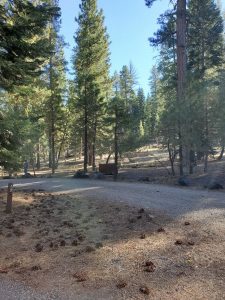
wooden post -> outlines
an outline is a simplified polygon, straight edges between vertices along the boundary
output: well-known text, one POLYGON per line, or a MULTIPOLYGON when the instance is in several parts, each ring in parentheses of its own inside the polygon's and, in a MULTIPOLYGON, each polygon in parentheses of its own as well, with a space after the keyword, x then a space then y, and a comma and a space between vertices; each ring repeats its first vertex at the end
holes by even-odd
POLYGON ((10 214, 12 211, 12 202, 13 188, 13 184, 11 183, 8 184, 7 197, 6 212, 6 213, 10 214))

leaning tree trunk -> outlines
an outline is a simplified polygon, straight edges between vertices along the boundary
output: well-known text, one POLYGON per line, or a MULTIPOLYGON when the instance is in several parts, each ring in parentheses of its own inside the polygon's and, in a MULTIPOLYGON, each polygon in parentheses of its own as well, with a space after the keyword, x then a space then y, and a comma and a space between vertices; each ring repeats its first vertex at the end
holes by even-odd
POLYGON ((111 156, 112 154, 112 153, 111 151, 108 155, 106 162, 106 164, 108 164, 111 156))
POLYGON ((225 148, 224 144, 221 149, 220 155, 218 156, 217 160, 222 160, 225 148))
POLYGON ((177 0, 177 19, 176 23, 177 45, 177 97, 179 113, 178 121, 179 141, 180 146, 179 147, 180 169, 180 175, 183 175, 184 170, 184 166, 187 166, 187 158, 184 152, 186 151, 184 143, 184 130, 182 130, 183 124, 181 108, 185 103, 185 92, 186 70, 186 34, 187 30, 186 19, 186 0, 177 0))
POLYGON ((56 168, 58 168, 59 161, 63 147, 66 137, 67 129, 67 124, 66 122, 65 127, 63 134, 62 140, 61 140, 57 156, 56 157, 56 168))

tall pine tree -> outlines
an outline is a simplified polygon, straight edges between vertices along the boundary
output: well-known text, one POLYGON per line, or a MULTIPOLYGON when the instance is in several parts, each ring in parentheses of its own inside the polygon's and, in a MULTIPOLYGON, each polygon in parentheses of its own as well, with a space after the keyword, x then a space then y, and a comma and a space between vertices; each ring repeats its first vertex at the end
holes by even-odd
POLYGON ((75 80, 76 84, 76 90, 78 99, 77 104, 78 109, 82 110, 83 117, 82 124, 84 135, 84 171, 87 172, 88 158, 94 169, 95 167, 95 158, 97 134, 103 117, 110 85, 109 72, 110 63, 109 56, 109 40, 104 23, 103 11, 98 9, 96 0, 82 0, 80 6, 80 12, 78 17, 76 20, 78 24, 78 29, 75 35, 76 46, 74 50, 74 67, 76 76, 75 80))

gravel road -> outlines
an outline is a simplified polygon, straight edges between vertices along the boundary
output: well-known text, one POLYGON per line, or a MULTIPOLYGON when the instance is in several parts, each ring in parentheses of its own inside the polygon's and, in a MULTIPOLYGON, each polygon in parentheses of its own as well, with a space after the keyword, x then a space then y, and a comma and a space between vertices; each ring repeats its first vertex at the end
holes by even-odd
MULTIPOLYGON (((13 183, 15 189, 42 189, 57 194, 66 193, 83 196, 91 199, 93 198, 108 201, 114 201, 123 202, 140 207, 149 208, 155 211, 166 214, 175 219, 186 218, 197 218, 204 222, 215 221, 225 215, 225 197, 223 192, 214 192, 206 190, 195 190, 191 189, 150 184, 135 183, 113 182, 93 180, 87 180, 53 178, 35 179, 7 180, 0 181, 0 188, 6 187, 9 182, 13 183)), ((54 294, 40 294, 33 290, 19 283, 13 282, 0 276, 0 300, 63 300, 67 300, 70 298, 54 294)))
POLYGON ((132 205, 149 208, 155 210, 165 213, 172 217, 179 217, 192 212, 207 209, 225 208, 225 198, 223 192, 216 192, 205 190, 201 190, 167 186, 151 184, 134 183, 112 182, 96 180, 76 179, 47 178, 43 179, 38 179, 8 180, 0 181, 0 188, 7 186, 8 182, 12 182, 15 188, 42 189, 54 193, 66 193, 80 195, 90 198, 113 201, 125 202, 132 205))

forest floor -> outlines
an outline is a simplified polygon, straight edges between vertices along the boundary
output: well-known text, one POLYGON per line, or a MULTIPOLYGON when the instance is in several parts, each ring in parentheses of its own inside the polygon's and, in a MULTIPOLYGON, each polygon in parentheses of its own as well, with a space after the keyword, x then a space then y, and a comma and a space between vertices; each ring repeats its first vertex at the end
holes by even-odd
MULTIPOLYGON (((157 145, 151 145, 149 146, 143 147, 135 151, 124 154, 122 159, 120 161, 119 173, 117 177, 117 181, 126 182, 141 182, 159 184, 174 186, 178 186, 179 172, 179 162, 175 161, 175 167, 176 175, 172 177, 170 163, 168 159, 168 154, 166 150, 161 148, 157 145)), ((192 175, 188 175, 188 184, 189 188, 196 188, 201 189, 206 188, 215 182, 220 183, 225 189, 225 159, 217 161, 216 157, 219 153, 219 152, 214 156, 209 156, 208 167, 207 173, 203 173, 204 165, 203 161, 199 161, 197 166, 194 167, 194 172, 192 175)), ((29 171, 32 176, 40 178, 62 178, 73 177, 73 176, 77 170, 82 170, 83 166, 83 159, 76 159, 76 162, 72 156, 71 158, 67 158, 59 160, 59 165, 52 177, 51 173, 51 169, 49 169, 46 163, 42 165, 41 169, 34 172, 30 167, 29 171)), ((96 157, 96 165, 106 162, 107 154, 100 159, 100 157, 96 157)), ((104 180, 108 181, 112 181, 114 180, 113 176, 108 175, 104 176, 104 180)), ((92 169, 89 167, 89 172, 90 178, 94 178, 92 169)), ((14 178, 20 178, 23 173, 18 173, 14 178)), ((113 164, 113 156, 109 162, 113 164)), ((6 173, 2 173, 2 176, 7 175, 6 173)))
MULTIPOLYGON (((224 220, 225 208, 221 193, 208 192, 201 197, 207 198, 205 205, 199 204, 188 211, 181 211, 174 218, 165 213, 148 208, 147 202, 137 202, 135 206, 130 202, 113 201, 114 193, 109 200, 105 191, 105 196, 92 191, 92 198, 82 193, 82 189, 76 194, 68 189, 76 184, 69 180, 67 193, 60 192, 60 183, 50 179, 45 184, 48 188, 48 192, 28 180, 22 185, 17 187, 14 193, 14 209, 12 215, 5 215, 6 190, 1 189, 0 199, 0 279, 23 283, 31 288, 33 293, 47 296, 24 297, 16 295, 18 300, 32 299, 57 299, 64 300, 85 299, 102 300, 115 299, 119 300, 160 299, 224 299, 225 291, 225 259, 224 255, 225 243, 225 224, 224 220)), ((197 198, 201 198, 200 193, 206 193, 176 188, 165 188, 169 199, 174 196, 174 202, 185 197, 192 199, 190 193, 195 193, 197 198)), ((159 201, 161 197, 166 199, 159 186, 152 186, 159 201)), ((144 193, 151 195, 150 186, 144 190, 144 184, 138 184, 144 193)), ((117 183, 126 192, 131 184, 125 183, 117 183)), ((0 300, 4 292, 4 288, 0 285, 0 300)), ((106 185, 115 187, 116 183, 107 183, 106 185)), ((142 193, 138 189, 141 201, 142 193)), ((65 179, 61 184, 62 191, 64 183, 65 179)), ((7 300, 15 298, 3 297, 7 300)))
MULTIPOLYGON (((144 147, 139 149, 139 150, 124 154, 124 155, 120 162, 119 173, 117 179, 118 181, 127 182, 140 182, 160 184, 175 186, 178 185, 179 173, 179 165, 178 161, 175 161, 175 166, 176 176, 172 176, 171 171, 170 163, 168 159, 168 152, 160 148, 156 145, 152 145, 149 147, 144 147)), ((198 188, 202 189, 209 186, 216 181, 225 187, 225 160, 218 161, 215 157, 209 155, 208 170, 207 174, 203 172, 204 167, 204 163, 200 161, 196 167, 194 167, 194 173, 188 176, 189 187, 198 188)), ((81 159, 76 161, 72 158, 68 158, 60 161, 59 166, 54 176, 63 177, 72 177, 76 171, 83 168, 83 162, 81 159)), ((51 176, 50 173, 52 171, 47 168, 37 172, 37 175, 46 177, 51 176)), ((97 157, 96 164, 105 163, 107 155, 101 159, 97 157)), ((113 176, 105 176, 104 180, 113 181, 113 176)), ((92 176, 92 171, 89 167, 90 177, 92 176)), ((113 162, 112 158, 109 162, 113 162)))

